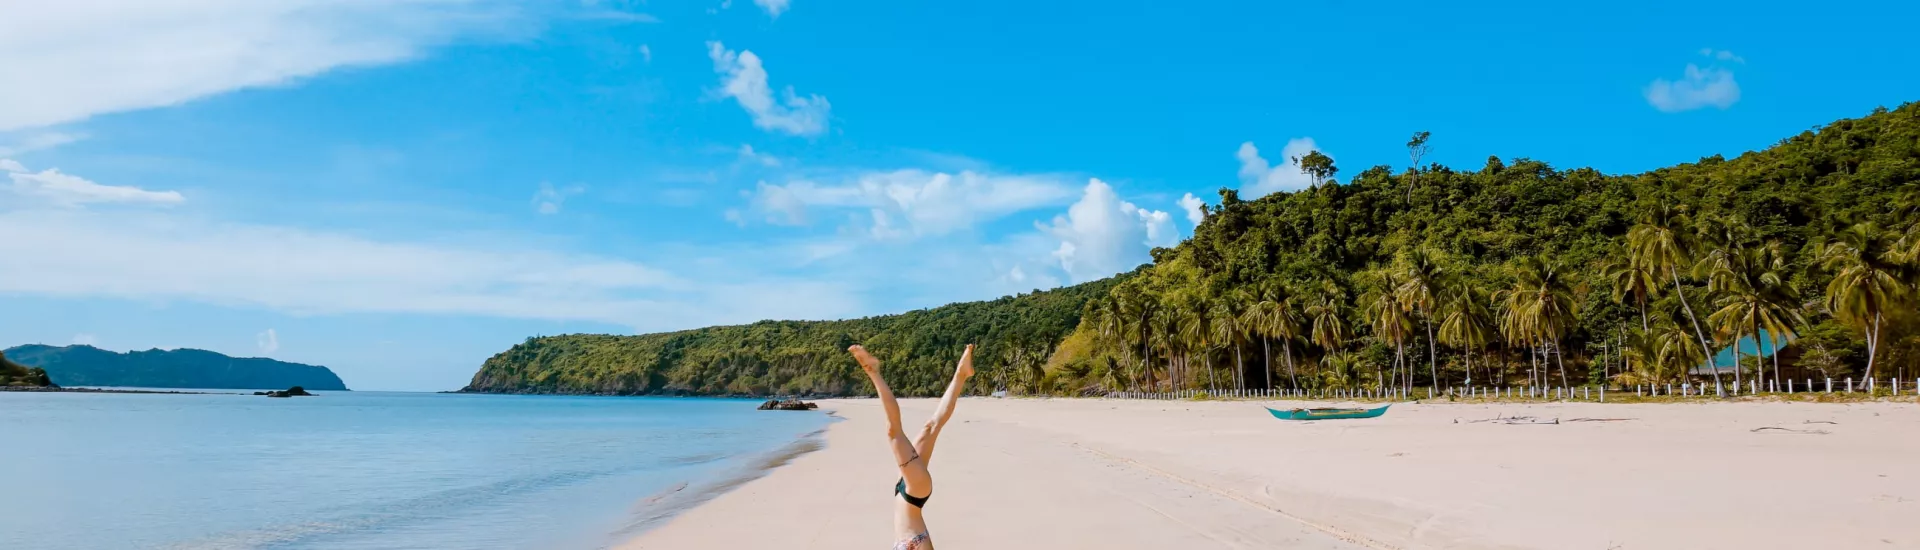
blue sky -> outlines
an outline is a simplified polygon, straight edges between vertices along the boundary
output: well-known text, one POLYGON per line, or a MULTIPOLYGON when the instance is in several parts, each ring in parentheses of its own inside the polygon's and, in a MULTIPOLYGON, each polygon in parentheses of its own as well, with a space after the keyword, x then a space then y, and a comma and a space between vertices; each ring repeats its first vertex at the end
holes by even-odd
POLYGON ((440 390, 461 387, 483 359, 533 334, 647 332, 770 318, 845 319, 1086 281, 1131 268, 1192 229, 1191 205, 1229 186, 1249 197, 1306 185, 1286 158, 1319 148, 1350 174, 1377 164, 1404 168, 1407 135, 1433 131, 1431 160, 1472 169, 1494 154, 1625 173, 1763 147, 1815 125, 1920 98, 1919 47, 1899 25, 1920 15, 1912 3, 1615 2, 1589 8, 1527 3, 1228 2, 1197 9, 1175 2, 830 2, 811 0, 497 2, 489 0, 156 0, 141 2, 0 3, 0 240, 0 345, 90 343, 113 350, 190 347, 331 366, 356 389, 440 390))

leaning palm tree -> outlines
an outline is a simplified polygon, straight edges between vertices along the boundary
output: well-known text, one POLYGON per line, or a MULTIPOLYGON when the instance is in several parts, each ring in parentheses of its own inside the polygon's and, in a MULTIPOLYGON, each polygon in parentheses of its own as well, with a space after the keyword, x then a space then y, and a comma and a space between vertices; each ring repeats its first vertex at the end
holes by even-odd
POLYGON ((1282 342, 1283 352, 1289 371, 1289 381, 1292 388, 1299 388, 1296 370, 1290 346, 1292 341, 1301 337, 1301 322, 1290 297, 1286 296, 1284 289, 1276 285, 1266 285, 1260 290, 1259 299, 1246 313, 1246 325, 1262 336, 1264 362, 1268 377, 1267 386, 1272 387, 1272 367, 1268 342, 1273 339, 1278 339, 1282 342))
POLYGON ((1461 281, 1449 286, 1443 297, 1440 309, 1442 318, 1439 328, 1438 337, 1441 342, 1466 352, 1467 385, 1472 385, 1472 359, 1473 353, 1487 346, 1496 336, 1487 305, 1489 301, 1483 292, 1469 282, 1461 281))
POLYGON ((1440 382, 1437 372, 1437 343, 1434 335, 1436 311, 1440 292, 1449 274, 1446 268, 1444 255, 1440 252, 1417 247, 1405 250, 1397 259, 1397 270, 1401 280, 1393 290, 1402 306, 1417 314, 1425 324, 1429 349, 1430 378, 1436 387, 1440 382))
MULTIPOLYGON (((1629 230, 1627 237, 1630 257, 1656 277, 1669 279, 1701 349, 1712 349, 1704 331, 1687 298, 1681 283, 1681 272, 1692 263, 1693 238, 1688 229, 1692 223, 1683 206, 1677 207, 1666 205, 1647 214, 1639 223, 1629 230)), ((1717 364, 1711 364, 1717 395, 1725 395, 1717 364)))
MULTIPOLYGON (((1364 312, 1374 335, 1392 344, 1396 352, 1395 364, 1396 382, 1405 362, 1404 344, 1410 338, 1411 320, 1407 307, 1399 300, 1399 296, 1390 290, 1385 290, 1367 295, 1364 312)), ((1401 281, 1391 272, 1381 272, 1385 288, 1390 289, 1396 288, 1401 281)), ((1381 379, 1383 383, 1387 380, 1383 371, 1381 379)))
POLYGON ((1827 306, 1836 318, 1861 330, 1865 336, 1868 352, 1865 378, 1872 378, 1886 313, 1904 304, 1910 290, 1903 280, 1908 268, 1895 261, 1896 255, 1893 249, 1895 235, 1870 222, 1863 222, 1855 225, 1840 233, 1834 241, 1820 245, 1818 254, 1824 267, 1836 274, 1826 289, 1827 306))
MULTIPOLYGON (((1780 341, 1793 335, 1794 326, 1806 323, 1794 306, 1798 301, 1791 286, 1785 283, 1786 258, 1778 242, 1745 249, 1736 253, 1720 255, 1708 267, 1709 288, 1719 294, 1714 304, 1720 308, 1709 314, 1708 321, 1716 330, 1727 334, 1752 336, 1756 347, 1756 367, 1760 367, 1757 352, 1764 332, 1775 347, 1773 381, 1779 382, 1777 348, 1780 341)), ((1736 336, 1734 350, 1737 366, 1739 350, 1736 336)), ((1765 374, 1761 367, 1761 378, 1765 374)))

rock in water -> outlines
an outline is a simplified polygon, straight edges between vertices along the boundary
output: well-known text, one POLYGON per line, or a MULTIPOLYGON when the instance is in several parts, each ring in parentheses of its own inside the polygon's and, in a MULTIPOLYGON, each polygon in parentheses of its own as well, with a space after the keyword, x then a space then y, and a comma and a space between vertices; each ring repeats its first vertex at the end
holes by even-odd
POLYGON ((780 399, 770 399, 758 407, 758 410, 778 410, 801 411, 812 410, 817 408, 817 404, 793 399, 782 400, 780 399))
POLYGON ((280 398, 299 396, 314 396, 310 393, 300 386, 293 386, 287 390, 281 391, 277 390, 268 392, 256 392, 255 395, 264 395, 269 397, 280 398))

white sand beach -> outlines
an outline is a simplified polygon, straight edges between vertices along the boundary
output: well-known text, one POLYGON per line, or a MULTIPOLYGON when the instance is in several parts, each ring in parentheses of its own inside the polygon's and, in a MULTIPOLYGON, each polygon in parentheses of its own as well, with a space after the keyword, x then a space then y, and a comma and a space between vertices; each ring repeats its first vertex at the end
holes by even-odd
MULTIPOLYGON (((1272 419, 1259 406, 1291 407, 1303 403, 988 399, 969 398, 943 433, 933 467, 935 489, 926 511, 935 546, 942 549, 1387 548, 1536 548, 1605 550, 1751 548, 1920 548, 1920 407, 1913 403, 1493 404, 1399 404, 1379 420, 1288 422, 1272 419), (1503 415, 1559 418, 1560 424, 1526 425, 1469 422, 1503 415), (1576 418, 1621 420, 1569 423, 1576 418)), ((744 545, 825 550, 888 548, 895 473, 884 441, 883 418, 874 399, 821 402, 846 420, 827 429, 825 447, 686 512, 622 545, 621 549, 722 549, 744 545)), ((930 414, 933 400, 903 401, 910 430, 930 414)))

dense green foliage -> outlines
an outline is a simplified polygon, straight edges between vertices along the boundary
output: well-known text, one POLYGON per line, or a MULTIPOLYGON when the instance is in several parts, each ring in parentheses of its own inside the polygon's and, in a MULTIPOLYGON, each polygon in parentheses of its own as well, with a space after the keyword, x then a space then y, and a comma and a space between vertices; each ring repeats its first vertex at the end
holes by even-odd
MULTIPOLYGON (((901 314, 840 321, 771 321, 638 336, 570 335, 531 338, 487 360, 464 391, 521 393, 666 394, 707 395, 870 395, 872 391, 845 348, 862 343, 886 363, 888 382, 901 395, 937 395, 948 381, 965 343, 977 344, 977 356, 1001 358, 981 367, 982 380, 1001 380, 1035 373, 1055 345, 1078 324, 1083 305, 1092 297, 1106 294, 1116 278, 1091 283, 980 302, 959 303, 901 314)), ((975 391, 988 391, 989 384, 974 384, 975 391)))
MULTIPOLYGON (((1717 156, 1637 175, 1606 175, 1591 169, 1557 170, 1540 161, 1490 159, 1476 172, 1431 165, 1397 171, 1380 165, 1342 183, 1330 182, 1331 164, 1318 165, 1315 188, 1243 201, 1227 189, 1188 242, 1155 252, 1155 265, 1091 304, 1075 338, 1091 341, 1075 357, 1055 358, 1052 385, 1094 391, 1119 389, 1451 386, 1466 383, 1584 384, 1608 378, 1624 383, 1670 381, 1698 375, 1709 354, 1743 338, 1773 346, 1796 342, 1825 362, 1821 371, 1908 378, 1920 353, 1920 325, 1914 313, 1915 264, 1920 261, 1920 103, 1814 129, 1731 160, 1717 156)), ((1748 353, 1737 370, 1727 361, 1727 382, 1757 375, 1776 377, 1781 368, 1748 353)), ((1425 132, 1408 144, 1411 159, 1426 152, 1425 132)))
POLYGON ((44 369, 29 367, 12 362, 4 354, 0 354, 0 386, 26 386, 41 387, 54 385, 44 369))
POLYGON ((43 368, 53 381, 64 386, 96 386, 227 389, 284 389, 297 385, 313 390, 347 390, 342 381, 327 368, 262 358, 236 358, 209 351, 193 349, 135 351, 127 353, 118 353, 84 345, 59 347, 40 345, 25 345, 6 350, 4 354, 23 364, 43 368))
POLYGON ((1119 390, 1163 391, 1174 388, 1369 388, 1519 383, 1569 385, 1606 381, 1636 383, 1808 373, 1912 377, 1920 349, 1920 323, 1912 305, 1920 246, 1920 104, 1813 129, 1734 159, 1715 157, 1642 174, 1610 176, 1588 168, 1561 170, 1535 160, 1493 158, 1471 172, 1418 162, 1435 142, 1423 131, 1407 144, 1414 169, 1374 167, 1340 183, 1332 159, 1314 152, 1301 158, 1317 186, 1243 202, 1227 189, 1189 241, 1153 253, 1154 263, 1115 279, 1021 296, 851 321, 761 323, 638 336, 572 335, 531 339, 486 361, 468 391, 641 394, 867 394, 869 390, 843 348, 862 342, 889 364, 888 379, 903 395, 938 393, 964 343, 981 343, 979 363, 991 386, 1031 393, 1088 394, 1119 390), (1727 360, 1725 376, 1700 370, 1709 356, 1741 339, 1785 352, 1727 360))

